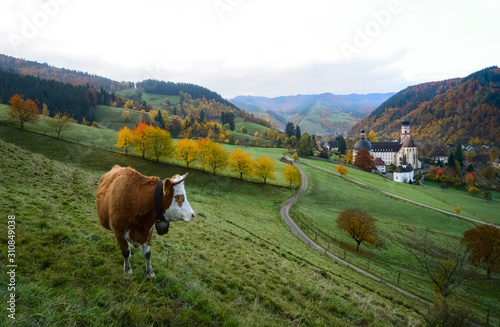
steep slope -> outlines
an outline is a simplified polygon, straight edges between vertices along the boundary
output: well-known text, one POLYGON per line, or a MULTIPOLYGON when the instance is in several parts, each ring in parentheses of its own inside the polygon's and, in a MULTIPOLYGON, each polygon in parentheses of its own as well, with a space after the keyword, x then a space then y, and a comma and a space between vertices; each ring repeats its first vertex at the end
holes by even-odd
POLYGON ((349 136, 355 136, 362 128, 375 131, 379 137, 398 138, 401 120, 406 115, 410 120, 414 139, 424 141, 430 140, 443 142, 468 144, 471 139, 479 138, 483 144, 500 143, 500 69, 495 66, 474 73, 464 78, 458 78, 437 82, 425 83, 409 87, 401 91, 386 101, 370 114, 351 128, 349 132, 349 136))

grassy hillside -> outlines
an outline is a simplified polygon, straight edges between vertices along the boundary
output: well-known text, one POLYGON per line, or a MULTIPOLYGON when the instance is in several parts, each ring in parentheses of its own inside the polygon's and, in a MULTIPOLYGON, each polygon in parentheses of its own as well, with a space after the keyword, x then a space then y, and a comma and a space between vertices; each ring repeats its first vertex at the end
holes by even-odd
MULTIPOLYGON (((56 326, 78 325, 137 326, 151 325, 246 326, 282 326, 287 325, 320 326, 384 326, 421 325, 426 306, 334 263, 300 242, 290 233, 278 214, 280 206, 293 192, 285 188, 250 183, 190 170, 186 185, 189 200, 198 216, 192 223, 175 223, 167 236, 153 236, 152 263, 158 277, 151 281, 145 279, 143 258, 139 250, 133 249, 132 262, 134 274, 126 277, 122 271, 122 257, 112 234, 100 226, 95 211, 95 194, 99 177, 114 164, 133 167, 145 174, 167 177, 185 170, 178 167, 154 163, 134 157, 60 141, 50 137, 24 132, 0 123, 0 205, 7 214, 16 214, 17 305, 16 323, 25 326, 49 325, 56 326)), ((7 284, 7 276, 2 265, 1 284, 7 284)), ((7 244, 6 233, 0 233, 0 243, 7 244)), ((0 247, 0 252, 3 258, 7 247, 0 247)))
POLYGON ((119 108, 101 105, 100 105, 95 108, 95 117, 98 124, 101 128, 105 128, 117 131, 121 129, 126 126, 132 131, 139 122, 140 117, 141 113, 136 110, 129 110, 131 116, 129 122, 122 122, 121 116, 124 110, 123 108, 119 108))
MULTIPOLYGON (((422 230, 429 229, 433 238, 440 240, 445 234, 458 242, 465 231, 475 227, 472 223, 400 200, 397 200, 307 165, 301 165, 309 179, 310 186, 300 201, 299 205, 292 207, 291 215, 311 238, 335 254, 360 267, 367 269, 377 276, 383 275, 385 279, 394 284, 400 279, 399 286, 430 301, 433 301, 433 289, 428 277, 410 254, 390 241, 389 236, 400 230, 401 226, 422 230), (341 211, 352 208, 357 208, 367 211, 378 220, 377 225, 382 235, 384 246, 374 249, 362 246, 359 252, 354 251, 356 244, 348 234, 337 229, 335 221, 341 211)), ((447 202, 458 201, 464 210, 477 210, 475 218, 486 217, 498 222, 498 202, 490 203, 480 200, 474 205, 476 198, 466 199, 454 194, 442 195, 440 190, 390 182, 372 174, 350 169, 347 175, 380 188, 430 204, 448 206, 448 210, 453 211, 453 207, 447 202)), ((460 302, 474 309, 477 318, 484 323, 488 309, 498 312, 500 308, 497 300, 500 296, 499 274, 490 281, 486 281, 482 270, 478 280, 456 294, 460 302)), ((317 165, 335 171, 334 164, 312 161, 317 165)))

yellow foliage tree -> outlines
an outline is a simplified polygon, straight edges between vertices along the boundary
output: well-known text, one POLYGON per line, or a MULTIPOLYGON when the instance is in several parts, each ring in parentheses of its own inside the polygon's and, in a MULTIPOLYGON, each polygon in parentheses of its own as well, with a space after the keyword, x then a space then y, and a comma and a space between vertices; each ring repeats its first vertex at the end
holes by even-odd
POLYGON ((125 109, 124 109, 121 115, 122 122, 129 122, 131 118, 131 115, 129 110, 125 109))
POLYGON ((145 136, 147 127, 149 126, 145 123, 141 121, 136 127, 134 131, 134 140, 133 138, 134 151, 139 152, 141 152, 143 158, 145 157, 145 153, 147 148, 147 140, 145 136))
POLYGON ((158 111, 153 109, 149 111, 149 115, 151 122, 154 122, 156 117, 158 113, 158 111))
POLYGON ((350 164, 352 164, 353 160, 353 152, 351 149, 347 154, 345 158, 345 163, 350 164))
POLYGON ((299 160, 298 153, 296 152, 294 152, 292 156, 292 159, 296 161, 299 160))
POLYGON ((189 164, 197 159, 198 155, 198 147, 195 141, 191 139, 183 139, 179 141, 178 141, 176 145, 176 152, 177 158, 186 162, 186 166, 188 169, 189 164))
POLYGON ((125 127, 121 129, 118 133, 118 138, 116 143, 115 146, 121 148, 125 148, 126 152, 126 156, 128 153, 128 148, 133 145, 135 137, 134 132, 131 130, 126 126, 125 127))
POLYGON ((240 179, 242 179, 243 173, 248 174, 252 173, 253 169, 253 161, 250 154, 247 153, 239 149, 233 151, 230 156, 230 170, 236 172, 240 173, 240 179))
POLYGON ((148 126, 145 131, 146 145, 146 153, 152 156, 158 163, 160 157, 170 157, 174 152, 174 147, 173 142, 171 138, 170 133, 158 127, 148 126))
POLYGON ((285 179, 285 181, 289 182, 290 186, 291 188, 292 186, 293 185, 300 185, 301 181, 301 176, 300 172, 296 167, 289 165, 284 168, 284 169, 282 174, 285 179))
POLYGON ((336 171, 342 175, 346 175, 348 172, 348 168, 344 166, 341 164, 336 167, 336 171))
POLYGON ((207 141, 205 145, 206 155, 205 162, 206 166, 213 168, 213 174, 216 174, 217 169, 223 169, 228 165, 229 161, 229 153, 227 150, 223 149, 221 145, 217 143, 211 141, 207 141))
POLYGON ((370 131, 368 135, 367 140, 370 142, 376 142, 377 140, 376 133, 374 131, 370 131))
POLYGON ((208 150, 207 143, 212 142, 212 141, 208 139, 203 138, 197 140, 196 143, 198 149, 197 154, 198 152, 197 158, 199 161, 202 167, 202 168, 204 172, 207 165, 208 150))
POLYGON ((268 178, 274 180, 276 179, 275 174, 276 168, 276 164, 270 157, 266 157, 260 156, 256 161, 254 165, 254 174, 263 178, 265 184, 268 178))

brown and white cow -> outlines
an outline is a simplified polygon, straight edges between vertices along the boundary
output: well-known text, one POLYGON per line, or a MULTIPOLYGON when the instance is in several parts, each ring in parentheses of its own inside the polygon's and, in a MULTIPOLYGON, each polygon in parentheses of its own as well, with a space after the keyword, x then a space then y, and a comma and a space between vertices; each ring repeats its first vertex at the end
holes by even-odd
POLYGON ((101 177, 97 193, 97 211, 101 225, 114 233, 124 258, 124 271, 127 275, 132 273, 130 262, 130 243, 137 247, 142 246, 142 251, 145 259, 147 278, 155 278, 150 259, 150 250, 153 227, 157 224, 157 229, 161 235, 168 231, 168 222, 173 222, 183 220, 187 222, 194 218, 195 214, 187 200, 183 182, 187 175, 182 176, 176 175, 163 181, 163 186, 159 177, 147 177, 128 167, 126 168, 116 165, 101 177), (162 230, 158 227, 160 223, 165 223, 167 228, 162 230), (164 215, 166 221, 161 221, 164 215))

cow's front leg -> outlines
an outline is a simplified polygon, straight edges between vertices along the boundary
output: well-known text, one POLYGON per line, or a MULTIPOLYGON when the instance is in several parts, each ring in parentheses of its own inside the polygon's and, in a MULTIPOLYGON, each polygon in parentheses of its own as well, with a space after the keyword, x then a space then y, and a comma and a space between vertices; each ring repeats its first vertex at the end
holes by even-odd
POLYGON ((146 243, 142 245, 142 250, 145 260, 146 270, 147 278, 150 279, 154 278, 155 276, 155 274, 152 267, 150 257, 151 257, 151 253, 150 246, 146 243))

